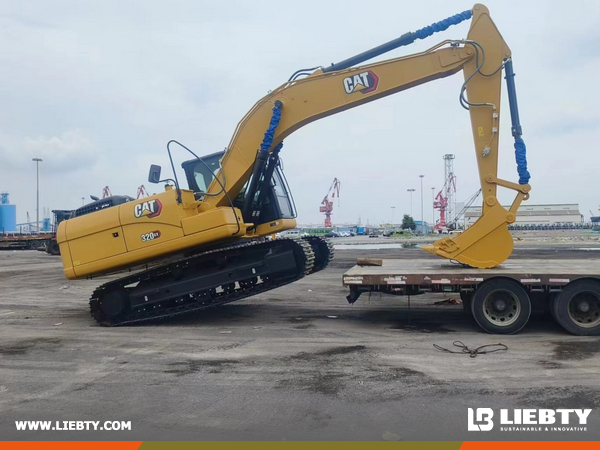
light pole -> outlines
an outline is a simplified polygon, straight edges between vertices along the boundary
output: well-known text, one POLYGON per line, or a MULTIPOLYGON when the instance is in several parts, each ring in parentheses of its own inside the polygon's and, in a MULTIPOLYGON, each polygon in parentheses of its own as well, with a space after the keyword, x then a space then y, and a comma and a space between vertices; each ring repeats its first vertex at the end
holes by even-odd
POLYGON ((412 193, 416 190, 412 188, 411 189, 407 189, 410 195, 410 215, 412 219, 412 193))
POLYGON ((392 212, 392 219, 391 224, 393 227, 394 223, 394 218, 395 208, 396 208, 395 206, 391 206, 392 212))
POLYGON ((425 229, 424 216, 423 197, 423 181, 424 175, 419 175, 419 176, 421 180, 421 214, 422 234, 426 234, 424 233, 425 229))
POLYGON ((81 197, 82 202, 82 206, 84 206, 85 197, 81 197))
POLYGON ((434 193, 435 187, 431 187, 432 193, 432 224, 434 227, 436 223, 435 218, 435 202, 434 193))
POLYGON ((32 161, 36 162, 36 230, 39 234, 39 163, 43 161, 41 158, 33 158, 32 161))

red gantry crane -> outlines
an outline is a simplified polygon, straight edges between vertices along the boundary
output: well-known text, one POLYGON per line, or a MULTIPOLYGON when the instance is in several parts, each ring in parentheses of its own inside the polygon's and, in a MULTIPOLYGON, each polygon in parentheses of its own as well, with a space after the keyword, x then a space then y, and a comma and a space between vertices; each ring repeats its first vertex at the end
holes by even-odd
MULTIPOLYGON (((440 220, 436 224, 434 229, 438 231, 448 230, 448 225, 446 222, 446 215, 449 205, 449 199, 452 199, 454 194, 456 191, 456 177, 454 173, 450 173, 443 188, 437 195, 434 202, 434 208, 440 212, 440 220)), ((447 219, 453 224, 453 218, 451 217, 447 219)))
POLYGON ((322 201, 319 211, 325 214, 325 220, 324 225, 327 229, 332 227, 331 217, 333 209, 334 201, 337 195, 338 201, 338 207, 339 205, 339 199, 341 182, 336 178, 334 178, 333 182, 327 194, 322 201))
POLYGON ((138 187, 137 192, 137 199, 143 198, 145 197, 149 197, 150 195, 147 191, 144 185, 142 185, 138 187))

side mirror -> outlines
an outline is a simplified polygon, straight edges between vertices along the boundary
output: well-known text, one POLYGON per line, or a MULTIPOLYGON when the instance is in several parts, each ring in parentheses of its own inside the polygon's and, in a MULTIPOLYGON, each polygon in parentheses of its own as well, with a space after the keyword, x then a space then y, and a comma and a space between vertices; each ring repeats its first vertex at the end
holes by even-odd
POLYGON ((160 182, 161 166, 152 164, 150 167, 148 179, 148 182, 153 183, 155 184, 160 182))

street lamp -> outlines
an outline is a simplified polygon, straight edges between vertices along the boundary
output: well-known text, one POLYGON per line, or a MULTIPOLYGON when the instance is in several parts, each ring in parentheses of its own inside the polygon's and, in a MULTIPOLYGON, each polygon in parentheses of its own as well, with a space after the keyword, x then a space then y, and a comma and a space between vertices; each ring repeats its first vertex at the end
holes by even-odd
POLYGON ((392 220, 391 224, 393 227, 394 223, 394 218, 395 208, 396 208, 395 206, 391 206, 392 212, 392 220))
POLYGON ((86 197, 81 197, 82 202, 82 206, 84 206, 85 198, 86 197))
POLYGON ((416 190, 411 188, 412 189, 407 189, 407 193, 408 191, 410 195, 410 215, 412 219, 412 193, 416 190))
POLYGON ((432 193, 432 224, 434 227, 436 223, 435 218, 435 202, 434 193, 435 187, 431 187, 432 193))
POLYGON ((425 229, 424 217, 423 198, 423 181, 424 175, 419 175, 419 176, 421 180, 421 214, 422 234, 426 234, 424 233, 425 229))
POLYGON ((39 234, 39 179, 39 163, 43 161, 41 158, 32 158, 32 161, 36 162, 36 229, 39 234))

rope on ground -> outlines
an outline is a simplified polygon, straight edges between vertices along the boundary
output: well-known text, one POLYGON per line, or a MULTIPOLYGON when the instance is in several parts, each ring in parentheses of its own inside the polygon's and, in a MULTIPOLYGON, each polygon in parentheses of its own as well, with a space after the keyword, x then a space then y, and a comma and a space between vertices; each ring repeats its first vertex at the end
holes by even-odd
POLYGON ((463 342, 459 341, 454 341, 452 345, 459 348, 462 350, 456 351, 448 349, 435 344, 432 345, 438 350, 443 351, 448 353, 461 354, 469 354, 471 358, 474 358, 481 354, 491 353, 501 351, 507 351, 508 347, 502 343, 485 345, 472 349, 468 348, 463 342), (499 347, 492 350, 486 350, 482 351, 482 349, 490 347, 499 347))

